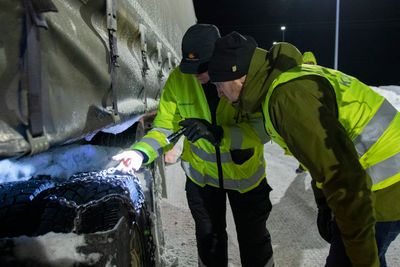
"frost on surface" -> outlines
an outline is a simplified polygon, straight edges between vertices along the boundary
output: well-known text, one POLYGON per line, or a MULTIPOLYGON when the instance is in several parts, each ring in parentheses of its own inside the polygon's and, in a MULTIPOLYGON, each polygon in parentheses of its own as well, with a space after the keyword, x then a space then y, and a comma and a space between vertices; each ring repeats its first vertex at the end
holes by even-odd
POLYGON ((67 179, 72 175, 79 172, 96 171, 105 169, 117 165, 117 162, 111 160, 111 157, 120 151, 122 149, 115 147, 106 147, 90 145, 70 145, 68 146, 58 147, 39 154, 18 159, 6 159, 0 161, 0 183, 22 180, 26 180, 34 176, 43 175, 48 175, 56 179, 61 180, 67 179))

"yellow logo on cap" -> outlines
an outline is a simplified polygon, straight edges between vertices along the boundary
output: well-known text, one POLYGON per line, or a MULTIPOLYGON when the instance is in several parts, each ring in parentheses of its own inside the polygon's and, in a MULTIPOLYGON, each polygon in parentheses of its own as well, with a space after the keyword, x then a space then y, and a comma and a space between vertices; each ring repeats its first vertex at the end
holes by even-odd
POLYGON ((196 57, 194 53, 190 52, 187 56, 188 59, 194 59, 196 57))
POLYGON ((236 72, 237 70, 237 65, 233 65, 235 66, 232 66, 232 72, 236 72))

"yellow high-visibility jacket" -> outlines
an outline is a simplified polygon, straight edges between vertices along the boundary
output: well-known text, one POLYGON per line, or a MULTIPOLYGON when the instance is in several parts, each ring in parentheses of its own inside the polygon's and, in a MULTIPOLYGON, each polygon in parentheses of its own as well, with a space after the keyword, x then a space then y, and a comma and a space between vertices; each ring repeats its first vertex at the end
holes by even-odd
POLYGON ((254 52, 238 104, 242 110, 250 111, 261 106, 264 113, 266 128, 274 140, 293 155, 309 170, 313 180, 323 184, 323 194, 334 215, 341 233, 346 252, 354 266, 379 266, 379 262, 374 230, 376 221, 400 221, 400 197, 399 167, 400 133, 399 113, 382 97, 354 78, 336 71, 322 67, 302 64, 302 55, 293 45, 283 43, 275 46, 269 51, 258 48, 254 52))
MULTIPOLYGON (((224 99, 220 99, 216 112, 216 123, 223 128, 223 137, 219 147, 221 160, 223 185, 225 189, 231 189, 244 193, 256 187, 266 175, 265 171, 266 165, 264 157, 264 145, 269 139, 263 124, 262 112, 248 113, 240 112, 224 99), (240 164, 234 162, 232 155, 246 149, 252 151, 250 158, 240 164)), ((170 75, 163 90, 157 115, 154 121, 153 128, 138 142, 130 148, 139 150, 148 156, 147 164, 171 148, 166 139, 168 135, 179 129, 179 121, 189 118, 195 118, 204 119, 211 123, 211 115, 205 94, 201 85, 194 75, 184 74, 177 67, 170 75)), ((186 174, 192 181, 201 186, 210 185, 219 188, 219 178, 215 147, 209 142, 202 138, 191 144, 185 137, 181 164, 186 174)))
POLYGON ((371 88, 352 77, 338 71, 318 66, 303 64, 280 75, 272 84, 267 94, 264 106, 264 113, 267 114, 266 119, 266 127, 272 139, 283 147, 288 150, 287 146, 283 140, 274 128, 271 122, 268 109, 268 101, 274 90, 279 85, 302 76, 315 75, 324 77, 331 83, 332 87, 335 91, 338 109, 338 118, 340 122, 353 142, 359 156, 359 160, 362 166, 372 179, 372 190, 377 190, 382 189, 400 181, 400 114, 385 98, 374 91, 371 88))

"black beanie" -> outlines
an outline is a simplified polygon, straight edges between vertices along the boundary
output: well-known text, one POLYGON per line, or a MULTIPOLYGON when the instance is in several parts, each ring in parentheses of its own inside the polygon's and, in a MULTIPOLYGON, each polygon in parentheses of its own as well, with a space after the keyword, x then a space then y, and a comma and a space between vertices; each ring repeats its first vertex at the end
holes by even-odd
POLYGON ((217 40, 215 44, 213 55, 210 61, 208 68, 209 75, 212 82, 219 82, 235 80, 247 74, 252 56, 257 46, 256 40, 249 36, 244 36, 234 31, 227 35, 217 40))
POLYGON ((212 55, 214 47, 215 41, 220 38, 220 34, 218 29, 215 25, 209 24, 195 24, 188 29, 184 35, 182 41, 182 59, 180 64, 180 68, 181 72, 189 74, 194 74, 206 72, 208 67, 208 63, 212 55))

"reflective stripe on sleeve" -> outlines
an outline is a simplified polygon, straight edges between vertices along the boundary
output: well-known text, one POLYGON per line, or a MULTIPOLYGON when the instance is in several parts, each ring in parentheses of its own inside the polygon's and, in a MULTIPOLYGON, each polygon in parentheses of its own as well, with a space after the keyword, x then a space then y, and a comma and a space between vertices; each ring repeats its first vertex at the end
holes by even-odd
POLYGON ((148 132, 155 131, 157 131, 162 133, 166 135, 167 136, 171 135, 173 132, 173 131, 168 129, 162 128, 154 128, 148 132))
POLYGON ((379 109, 360 134, 356 138, 354 141, 354 144, 358 153, 360 157, 374 144, 385 131, 393 120, 396 115, 398 111, 385 99, 379 108, 379 109))
POLYGON ((163 150, 162 147, 158 141, 152 138, 144 138, 140 140, 140 142, 144 142, 151 146, 156 152, 157 150, 158 155, 159 155, 163 154, 163 150))

